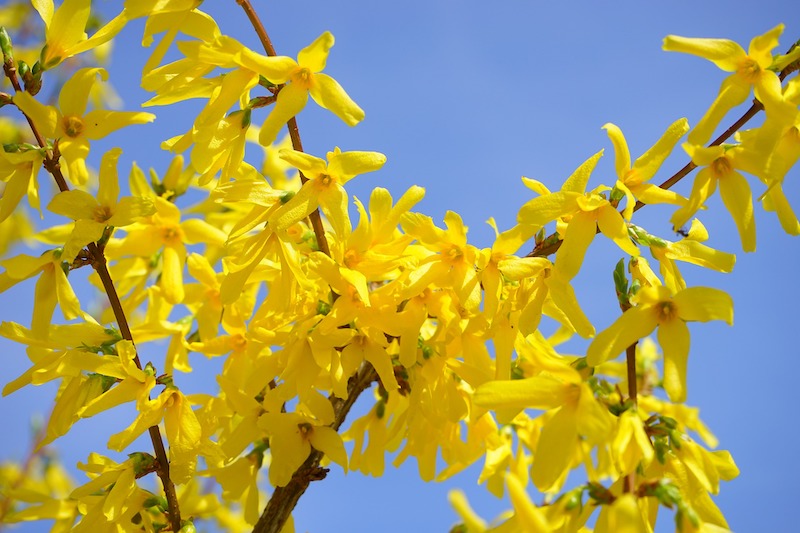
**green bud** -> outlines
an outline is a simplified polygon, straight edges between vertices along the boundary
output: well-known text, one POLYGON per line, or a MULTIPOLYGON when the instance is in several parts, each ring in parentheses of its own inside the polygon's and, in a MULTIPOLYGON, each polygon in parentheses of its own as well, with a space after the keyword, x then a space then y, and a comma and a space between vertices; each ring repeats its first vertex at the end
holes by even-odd
POLYGON ((118 329, 111 327, 103 329, 105 334, 112 338, 107 342, 111 342, 115 343, 124 339, 118 329))
POLYGON ((536 234, 535 239, 536 246, 540 244, 544 241, 546 236, 545 231, 543 226, 536 234))
POLYGON ((0 27, 0 50, 2 50, 4 64, 13 65, 13 45, 10 37, 5 27, 0 27))
POLYGON ((327 316, 331 310, 331 305, 328 303, 321 300, 319 300, 317 304, 317 314, 324 315, 322 316, 327 316))
POLYGON ((246 129, 250 127, 251 121, 252 110, 250 108, 248 108, 242 111, 241 129, 246 129))
POLYGON ((136 452, 128 454, 128 457, 132 460, 135 474, 139 477, 140 476, 155 470, 156 458, 149 454, 142 452, 136 452))
POLYGON ((26 62, 22 60, 19 60, 17 64, 17 69, 18 75, 24 79, 26 75, 30 75, 30 68, 26 62))
POLYGON ((3 145, 3 148, 4 152, 9 153, 15 153, 20 152, 21 146, 17 143, 8 143, 3 145))
POLYGON ((178 533, 196 533, 196 529, 192 521, 184 521, 182 524, 181 528, 178 533))
POLYGON ((619 201, 625 197, 625 193, 620 188, 619 190, 616 186, 611 190, 610 197, 610 201, 613 202, 617 202, 619 201))
POLYGON ((260 75, 258 84, 266 88, 275 87, 276 85, 263 76, 260 75))
POLYGON ((423 357, 425 360, 429 359, 433 354, 434 356, 434 351, 432 347, 428 345, 424 345, 422 349, 422 353, 423 357))
POLYGON ((280 197, 279 199, 281 203, 281 204, 285 204, 290 200, 292 199, 295 194, 293 191, 285 191, 280 197))
POLYGON ((381 419, 384 417, 386 404, 383 400, 379 400, 376 404, 375 409, 377 418, 381 419))
POLYGON ((163 511, 168 510, 168 504, 165 498, 161 496, 151 496, 145 500, 142 504, 143 508, 147 508, 156 507, 163 511))
POLYGON ((577 508, 582 508, 582 499, 583 487, 579 487, 565 494, 563 497, 565 501, 564 504, 564 509, 567 511, 571 511, 577 508))
POLYGON ((676 420, 673 418, 664 415, 660 415, 661 422, 668 428, 673 430, 678 428, 678 424, 676 420))
POLYGON ((156 369, 152 362, 148 362, 145 366, 143 370, 144 371, 146 375, 150 376, 155 377, 157 373, 156 369))
POLYGON ((625 263, 624 259, 620 259, 616 265, 613 272, 613 277, 615 288, 615 290, 620 306, 625 307, 629 306, 628 295, 628 281, 625 270, 625 263))

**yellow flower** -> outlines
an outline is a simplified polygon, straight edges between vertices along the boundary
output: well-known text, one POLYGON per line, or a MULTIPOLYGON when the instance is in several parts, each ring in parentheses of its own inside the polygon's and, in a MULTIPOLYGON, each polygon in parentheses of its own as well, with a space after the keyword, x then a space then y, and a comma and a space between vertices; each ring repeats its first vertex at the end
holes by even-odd
POLYGON ((286 56, 266 57, 244 48, 237 58, 240 65, 262 75, 271 82, 277 84, 286 84, 278 94, 277 102, 262 126, 259 138, 260 143, 265 146, 274 142, 281 127, 304 108, 309 95, 322 107, 330 110, 351 127, 364 119, 364 112, 347 94, 337 81, 320 71, 325 68, 329 51, 334 43, 334 36, 329 32, 325 32, 311 44, 299 52, 297 62, 286 56))
POLYGON ((635 409, 629 409, 620 414, 616 435, 612 443, 612 451, 620 475, 626 475, 636 471, 640 464, 645 467, 652 461, 655 455, 652 443, 646 433, 644 427, 643 420, 635 409))
POLYGON ((630 239, 625 221, 612 204, 601 193, 604 188, 599 188, 586 194, 585 190, 588 180, 603 151, 600 151, 584 162, 565 182, 559 192, 547 193, 529 201, 520 208, 517 219, 518 223, 536 228, 563 217, 569 217, 561 246, 556 254, 555 267, 568 282, 577 275, 587 250, 598 230, 613 241, 626 253, 633 256, 639 256, 639 250, 630 239))
POLYGON ((706 322, 712 320, 723 320, 731 324, 733 320, 733 303, 729 295, 718 289, 695 287, 684 289, 673 295, 668 288, 661 286, 643 287, 632 300, 637 305, 627 310, 607 329, 599 333, 587 349, 587 361, 590 366, 596 366, 615 357, 626 349, 658 328, 657 336, 664 353, 664 388, 674 402, 686 401, 686 369, 689 351, 689 330, 685 322, 690 321, 706 322))
POLYGON ((281 157, 303 173, 309 179, 293 197, 270 216, 269 224, 273 231, 282 232, 309 215, 319 206, 330 222, 338 237, 344 239, 352 231, 347 209, 348 195, 342 186, 357 175, 378 170, 385 164, 387 158, 382 154, 375 152, 342 152, 338 147, 327 153, 327 163, 323 160, 305 153, 292 150, 284 150, 280 152, 281 157))
MULTIPOLYGON (((643 506, 639 504, 637 497, 629 492, 618 497, 610 504, 602 505, 594 531, 596 533, 651 533, 652 529, 648 523, 643 512, 643 506)), ((644 506, 645 511, 648 508, 644 506)))
POLYGON ((519 380, 490 381, 480 386, 475 390, 473 401, 476 405, 497 410, 502 409, 515 410, 530 409, 551 410, 552 414, 543 425, 534 454, 535 458, 531 472, 532 479, 540 490, 548 492, 558 491, 563 483, 584 438, 593 445, 609 440, 612 421, 611 416, 605 407, 596 400, 592 391, 576 370, 564 375, 565 381, 544 374, 519 380))
POLYGON ((478 250, 467 242, 467 229, 460 215, 448 210, 443 219, 447 229, 443 230, 435 225, 430 217, 416 213, 406 213, 401 218, 401 226, 406 233, 417 239, 422 246, 433 254, 422 260, 420 267, 414 273, 403 293, 406 298, 420 295, 431 283, 443 287, 452 287, 459 300, 458 305, 470 310, 476 310, 480 304, 480 284, 475 268, 478 250))
POLYGON ((56 304, 60 305, 63 316, 68 321, 83 315, 78 299, 67 278, 68 269, 61 262, 61 249, 47 251, 38 257, 29 256, 22 254, 5 260, 0 263, 7 270, 0 274, 0 293, 21 281, 40 274, 36 284, 31 329, 34 334, 46 338, 50 327, 51 320, 56 304))
POLYGON ((103 155, 99 176, 99 187, 96 198, 87 192, 75 189, 62 192, 54 196, 47 208, 51 211, 70 218, 76 221, 61 257, 63 261, 71 262, 86 244, 100 240, 107 226, 116 227, 129 225, 138 217, 150 215, 156 211, 150 198, 136 197, 125 197, 118 201, 119 181, 117 171, 117 162, 122 151, 117 147, 103 155))
POLYGON ((40 62, 44 69, 51 69, 70 57, 97 47, 111 40, 125 25, 128 19, 124 11, 118 15, 95 33, 91 38, 87 38, 85 30, 91 11, 91 0, 64 0, 57 10, 55 9, 53 0, 32 0, 32 4, 41 17, 45 25, 46 43, 41 52, 40 62))
POLYGON ((219 230, 201 219, 192 219, 181 221, 181 213, 178 207, 160 197, 155 197, 155 214, 131 226, 126 237, 120 241, 111 241, 106 249, 107 256, 133 255, 149 257, 162 250, 162 262, 161 285, 165 299, 171 304, 180 303, 184 299, 183 271, 187 253, 186 245, 202 242, 222 247, 226 236, 219 230))
POLYGON ((26 92, 18 92, 13 96, 14 103, 31 119, 46 139, 59 139, 59 150, 67 162, 70 180, 79 185, 86 183, 88 176, 85 161, 90 149, 89 141, 103 138, 115 131, 128 125, 152 122, 156 118, 153 114, 141 112, 127 112, 96 109, 91 111, 86 110, 90 93, 99 75, 105 81, 108 76, 103 68, 85 68, 77 71, 63 86, 59 96, 59 107, 47 106, 39 102, 26 92))
POLYGON ((0 150, 0 181, 6 182, 0 201, 0 223, 4 221, 13 213, 22 197, 27 193, 29 205, 35 209, 40 210, 39 189, 36 178, 43 161, 43 156, 39 150, 29 150, 16 153, 10 153, 0 150))
POLYGON ((291 480, 294 473, 302 464, 311 452, 311 447, 324 453, 332 460, 347 470, 347 455, 341 438, 335 430, 327 426, 315 425, 313 419, 309 418, 297 413, 265 413, 259 417, 258 425, 270 435, 269 441, 272 458, 269 470, 270 483, 276 487, 286 486, 291 480))
POLYGON ((686 200, 675 192, 663 189, 651 183, 646 183, 654 176, 671 152, 677 142, 689 129, 687 120, 683 117, 671 125, 657 142, 631 165, 630 155, 626 140, 621 131, 616 125, 609 123, 603 126, 614 146, 615 154, 615 165, 618 178, 615 187, 625 192, 627 202, 623 214, 625 220, 630 220, 637 200, 650 204, 665 203, 683 205, 686 200))
POLYGON ((703 166, 694 181, 688 204, 678 209, 671 217, 671 221, 676 228, 683 226, 703 205, 708 198, 714 193, 718 183, 723 202, 736 223, 744 252, 756 251, 756 233, 751 191, 748 182, 736 169, 745 167, 749 168, 760 166, 752 159, 763 159, 769 154, 755 154, 745 150, 740 146, 716 146, 706 147, 685 143, 684 148, 696 165, 703 166))
POLYGON ((787 64, 800 57, 800 49, 794 50, 792 54, 782 57, 780 64, 775 64, 771 51, 778 45, 778 38, 785 27, 782 23, 763 34, 752 39, 747 53, 738 43, 724 39, 689 38, 671 35, 664 38, 663 50, 688 53, 705 58, 713 62, 722 70, 733 73, 723 81, 717 97, 706 113, 690 133, 688 138, 689 144, 702 145, 708 141, 716 127, 728 111, 745 100, 750 93, 750 88, 754 87, 756 98, 765 103, 775 100, 781 92, 781 83, 773 69, 779 70, 787 64))

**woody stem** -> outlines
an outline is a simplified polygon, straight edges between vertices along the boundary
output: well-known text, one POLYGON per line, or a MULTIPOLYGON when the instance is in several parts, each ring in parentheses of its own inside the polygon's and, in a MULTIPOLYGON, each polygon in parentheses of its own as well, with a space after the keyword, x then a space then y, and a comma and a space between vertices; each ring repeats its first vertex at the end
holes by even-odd
MULTIPOLYGON (((123 338, 133 342, 130 328, 112 279, 107 268, 107 262, 102 249, 95 243, 89 243, 87 247, 90 256, 92 266, 97 273, 103 285, 123 338)), ((170 524, 173 531, 178 531, 181 526, 181 518, 177 495, 169 473, 169 461, 158 426, 150 426, 149 433, 158 462, 157 472, 163 484, 168 505, 170 524)), ((48 149, 45 140, 31 118, 20 110, 25 117, 38 144, 45 152, 43 163, 44 168, 52 175, 60 191, 65 192, 70 190, 65 178, 61 170, 57 155, 52 150, 48 149)), ((4 65, 4 72, 17 92, 22 90, 14 66, 4 65)), ((142 369, 138 354, 133 358, 137 368, 142 369)))

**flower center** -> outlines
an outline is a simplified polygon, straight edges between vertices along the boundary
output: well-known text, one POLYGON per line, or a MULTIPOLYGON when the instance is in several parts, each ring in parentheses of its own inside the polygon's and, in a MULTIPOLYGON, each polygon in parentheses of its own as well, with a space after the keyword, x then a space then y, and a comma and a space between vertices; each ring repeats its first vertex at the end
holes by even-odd
POLYGON ((327 188, 333 185, 334 182, 336 181, 334 177, 326 173, 322 173, 317 178, 317 183, 321 186, 327 188))
POLYGON ((169 244, 173 243, 177 243, 181 242, 180 229, 176 227, 170 226, 166 226, 162 228, 162 238, 164 242, 169 244))
POLYGON ((314 79, 314 75, 308 68, 304 68, 300 67, 294 72, 291 77, 292 81, 300 85, 306 89, 308 89, 313 85, 314 79))
POLYGON ((74 116, 67 116, 63 118, 63 124, 65 132, 68 137, 74 138, 80 136, 83 131, 84 127, 84 122, 80 117, 74 116))
POLYGON ((112 214, 110 208, 107 206, 97 206, 94 210, 92 219, 96 222, 101 223, 105 223, 111 218, 112 214))
POLYGON ((711 168, 713 173, 716 178, 723 178, 730 174, 733 168, 728 158, 724 157, 721 157, 714 160, 711 164, 711 168))
POLYGON ((672 301, 661 301, 656 304, 656 308, 658 316, 659 322, 667 322, 673 320, 677 315, 677 310, 674 305, 672 301))
POLYGON ((450 262, 456 262, 462 259, 464 254, 461 248, 455 245, 451 245, 443 254, 446 260, 450 262))
POLYGON ((753 59, 748 56, 741 60, 737 69, 737 73, 745 80, 750 83, 755 83, 759 77, 761 69, 758 63, 753 59))

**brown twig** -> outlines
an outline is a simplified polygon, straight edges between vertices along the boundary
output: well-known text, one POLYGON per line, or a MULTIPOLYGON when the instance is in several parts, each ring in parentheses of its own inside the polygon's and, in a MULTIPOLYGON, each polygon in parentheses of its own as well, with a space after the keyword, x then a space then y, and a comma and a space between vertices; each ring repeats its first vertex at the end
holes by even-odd
MULTIPOLYGON (((245 12, 259 38, 264 49, 268 56, 276 56, 277 54, 261 20, 249 0, 235 0, 245 12)), ((319 249, 324 253, 329 256, 331 255, 330 248, 325 233, 320 214, 319 209, 315 209, 309 216, 319 249)), ((297 123, 296 118, 292 117, 287 124, 292 144, 293 149, 300 152, 304 152, 297 123)), ((309 180, 300 170, 301 183, 305 184, 309 180)), ((277 86, 276 95, 283 88, 283 84, 277 86)))
MULTIPOLYGON (((123 338, 133 342, 131 331, 111 276, 107 268, 107 263, 102 249, 94 243, 89 243, 87 247, 93 269, 97 272, 103 285, 123 338)), ((169 473, 169 461, 158 426, 151 426, 149 432, 158 463, 157 473, 162 482, 168 504, 170 525, 173 531, 178 531, 181 526, 181 518, 177 495, 169 473)), ((52 175, 60 191, 65 192, 70 190, 61 170, 57 145, 55 150, 50 150, 41 134, 31 118, 20 110, 29 124, 38 144, 45 152, 43 163, 44 168, 52 175)), ((14 66, 4 65, 4 72, 17 92, 22 90, 14 66)), ((142 366, 137 353, 134 359, 136 365, 140 370, 142 366)))

